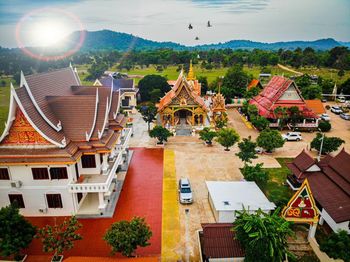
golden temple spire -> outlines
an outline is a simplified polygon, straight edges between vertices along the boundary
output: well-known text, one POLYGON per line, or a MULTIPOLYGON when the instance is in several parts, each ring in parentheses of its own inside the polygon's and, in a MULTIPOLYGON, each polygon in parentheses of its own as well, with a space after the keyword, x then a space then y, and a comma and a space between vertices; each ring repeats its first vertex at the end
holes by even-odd
POLYGON ((187 80, 196 80, 195 75, 193 70, 192 61, 193 60, 190 60, 190 64, 189 71, 187 76, 187 80))

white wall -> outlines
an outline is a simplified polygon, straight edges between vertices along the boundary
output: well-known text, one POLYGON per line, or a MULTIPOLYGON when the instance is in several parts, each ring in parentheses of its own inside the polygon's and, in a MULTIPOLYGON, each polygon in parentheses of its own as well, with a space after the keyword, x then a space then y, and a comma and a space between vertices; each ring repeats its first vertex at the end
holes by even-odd
POLYGON ((239 262, 244 261, 244 258, 240 257, 236 258, 210 258, 209 261, 212 262, 239 262))
MULTIPOLYGON (((218 219, 216 219, 216 222, 223 223, 231 223, 235 221, 236 219, 236 215, 234 210, 228 210, 226 211, 218 211, 218 219)), ((249 210, 249 213, 252 214, 256 212, 256 210, 249 210)), ((268 213, 271 211, 269 210, 264 210, 262 211, 268 213)))
POLYGON ((321 214, 321 215, 323 218, 332 229, 332 230, 336 232, 336 231, 341 229, 347 231, 350 235, 349 222, 350 221, 346 221, 341 223, 336 223, 326 211, 323 207, 321 214))
POLYGON ((74 165, 37 165, 33 166, 12 166, 8 167, 10 175, 10 180, 0 180, 0 208, 10 204, 8 194, 22 194, 25 206, 25 208, 20 210, 21 213, 26 216, 65 216, 73 214, 77 209, 77 201, 75 195, 68 192, 67 186, 69 182, 75 179, 75 169, 74 165), (48 179, 42 180, 34 180, 33 178, 31 168, 34 167, 46 168, 53 167, 66 167, 67 169, 68 179, 56 179, 52 180, 48 179), (46 198, 45 194, 61 194, 63 208, 59 208, 55 209, 49 208, 46 214, 39 212, 39 209, 47 208, 46 198), (19 188, 11 188, 11 180, 17 180, 22 181, 22 186, 19 188))

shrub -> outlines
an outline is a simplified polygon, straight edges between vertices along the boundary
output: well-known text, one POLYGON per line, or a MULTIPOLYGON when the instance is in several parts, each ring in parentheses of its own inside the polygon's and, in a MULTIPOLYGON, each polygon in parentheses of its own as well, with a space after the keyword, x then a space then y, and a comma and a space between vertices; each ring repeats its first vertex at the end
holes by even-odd
POLYGON ((269 176, 268 177, 268 172, 262 168, 263 164, 264 163, 260 163, 254 166, 245 165, 241 170, 242 173, 244 177, 247 181, 253 181, 260 185, 264 185, 267 183, 269 176))
MULTIPOLYGON (((345 141, 340 138, 336 137, 328 137, 324 136, 323 141, 322 150, 321 154, 328 154, 332 152, 337 150, 341 144, 345 143, 345 141)), ((322 141, 322 135, 321 133, 317 133, 316 137, 312 140, 311 144, 311 148, 313 148, 317 150, 318 151, 320 151, 320 149, 322 141)))
POLYGON ((327 105, 324 107, 328 110, 330 110, 330 106, 328 105, 327 105))
POLYGON ((149 135, 153 138, 157 138, 159 142, 159 144, 163 144, 163 141, 167 142, 168 137, 172 136, 172 133, 167 129, 161 126, 157 125, 150 131, 149 135))
POLYGON ((336 233, 332 232, 332 233, 327 239, 320 243, 320 249, 332 258, 337 259, 342 259, 346 262, 350 262, 350 237, 346 231, 345 230, 341 230, 336 233))
POLYGON ((212 141, 217 134, 215 131, 211 131, 210 128, 206 127, 204 129, 199 132, 199 136, 201 140, 205 141, 207 144, 211 145, 212 143, 212 141))
POLYGON ((327 121, 322 121, 320 122, 319 123, 318 127, 322 132, 326 132, 330 131, 331 127, 331 124, 327 121))
POLYGON ((138 246, 145 247, 151 244, 147 241, 151 238, 152 234, 150 227, 146 222, 144 218, 135 217, 130 221, 126 221, 124 220, 113 223, 106 233, 103 238, 112 248, 112 253, 121 252, 122 255, 130 257, 138 246))

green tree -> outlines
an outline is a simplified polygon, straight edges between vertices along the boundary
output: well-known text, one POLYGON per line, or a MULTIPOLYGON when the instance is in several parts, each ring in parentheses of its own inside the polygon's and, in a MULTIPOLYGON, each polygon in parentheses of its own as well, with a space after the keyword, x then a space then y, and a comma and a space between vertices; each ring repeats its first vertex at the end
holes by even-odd
MULTIPOLYGON (((322 154, 328 154, 332 152, 337 150, 340 146, 342 144, 346 142, 340 138, 336 137, 330 137, 324 136, 321 155, 322 154)), ((316 149, 319 153, 321 145, 322 141, 322 135, 321 133, 317 133, 316 137, 311 141, 311 148, 316 149)))
POLYGON ((141 94, 141 101, 150 101, 151 97, 151 91, 155 89, 159 89, 161 92, 161 96, 162 96, 171 89, 168 83, 166 78, 158 75, 146 75, 145 77, 140 80, 138 85, 140 96, 141 94))
POLYGON ((321 131, 322 132, 327 132, 331 130, 331 124, 327 121, 320 121, 318 125, 318 127, 321 131))
POLYGON ((253 166, 252 166, 245 164, 243 168, 241 170, 242 174, 247 181, 253 181, 260 185, 260 186, 264 186, 267 182, 269 177, 268 174, 268 172, 262 168, 263 164, 264 163, 260 163, 253 166))
POLYGON ((260 262, 280 262, 285 260, 287 254, 289 254, 287 241, 287 237, 294 234, 291 228, 291 224, 283 218, 279 216, 279 209, 277 209, 271 214, 266 213, 259 209, 256 213, 252 214, 245 210, 241 212, 237 211, 238 215, 237 219, 235 220, 233 229, 236 233, 236 239, 238 239, 245 249, 245 261, 250 262, 257 261, 257 257, 260 262))
POLYGON ((347 79, 347 80, 343 82, 340 86, 341 92, 345 95, 350 95, 350 78, 347 79))
POLYGON ((330 236, 320 243, 320 247, 321 251, 325 252, 330 257, 336 259, 341 259, 345 261, 343 262, 350 262, 350 235, 344 230, 340 230, 337 232, 332 232, 330 236))
POLYGON ((250 99, 256 96, 260 93, 261 89, 258 87, 252 87, 250 90, 246 91, 244 96, 246 99, 250 99))
POLYGON ((87 70, 89 74, 87 78, 88 80, 92 80, 92 81, 97 79, 101 77, 106 70, 108 69, 108 65, 104 63, 96 63, 96 62, 92 64, 91 67, 87 70))
POLYGON ((317 81, 317 84, 321 87, 323 95, 324 94, 332 94, 335 83, 332 79, 325 79, 321 77, 319 77, 317 81))
POLYGON ((311 85, 309 86, 304 88, 302 92, 302 94, 304 99, 321 99, 322 95, 322 88, 320 86, 316 85, 311 85))
POLYGON ((172 134, 168 129, 161 126, 157 125, 149 132, 150 137, 159 139, 158 140, 159 144, 163 144, 164 140, 166 142, 168 138, 168 137, 172 136, 172 134))
POLYGON ((209 126, 204 128, 199 133, 199 138, 204 141, 209 145, 213 144, 212 143, 212 141, 217 135, 218 134, 214 131, 210 130, 209 126))
POLYGON ((248 84, 251 80, 251 76, 244 72, 241 66, 236 65, 228 70, 223 80, 222 91, 222 93, 225 97, 227 101, 229 101, 236 96, 241 97, 243 96, 246 90, 246 88, 248 84))
POLYGON ((113 254, 118 252, 122 253, 122 255, 130 257, 134 252, 138 246, 143 247, 150 245, 149 240, 151 238, 152 234, 150 227, 146 222, 144 218, 135 217, 130 221, 126 221, 124 220, 113 223, 104 236, 104 240, 111 246, 113 254))
POLYGON ((227 114, 226 112, 223 112, 221 116, 221 117, 216 118, 215 121, 215 127, 219 129, 226 127, 228 123, 228 119, 227 114))
POLYGON ((278 106, 278 107, 274 109, 274 113, 280 121, 279 124, 280 129, 282 129, 286 124, 288 117, 288 109, 286 107, 282 107, 278 106))
POLYGON ((261 131, 269 127, 270 122, 264 117, 260 116, 258 116, 252 119, 251 120, 252 123, 255 127, 256 128, 260 131, 261 131))
POLYGON ((36 228, 27 221, 23 216, 19 214, 19 210, 16 204, 13 204, 6 207, 0 208, 0 252, 1 256, 6 257, 12 255, 18 260, 22 257, 21 254, 21 250, 27 248, 31 242, 33 238, 36 233, 36 228))
POLYGON ((75 216, 73 216, 68 219, 64 219, 63 223, 59 224, 55 224, 54 226, 48 225, 40 229, 35 237, 41 239, 43 246, 43 252, 54 252, 53 260, 59 260, 59 256, 63 254, 63 252, 72 249, 74 246, 74 242, 83 238, 77 231, 83 226, 80 224, 75 216))
POLYGON ((257 145, 256 144, 256 143, 251 140, 251 136, 247 137, 249 138, 243 138, 243 141, 239 142, 238 145, 240 152, 236 153, 237 156, 246 164, 247 162, 251 163, 251 160, 257 158, 257 155, 255 149, 257 145))
POLYGON ((162 95, 161 90, 159 89, 154 89, 150 92, 149 96, 150 94, 150 100, 153 104, 154 103, 158 102, 162 95))
POLYGON ((294 128, 295 126, 295 125, 303 119, 303 117, 302 113, 297 106, 292 106, 294 107, 290 107, 288 110, 290 121, 293 126, 294 128))
POLYGON ((157 109, 154 104, 150 103, 146 104, 148 105, 141 106, 137 106, 138 111, 141 113, 143 119, 148 125, 148 131, 150 131, 150 124, 156 120, 157 110, 157 109))
POLYGON ((247 114, 248 112, 249 119, 252 119, 258 116, 258 111, 259 113, 257 106, 252 104, 249 104, 247 110, 247 114))
POLYGON ((239 136, 237 132, 232 128, 221 128, 217 133, 217 142, 221 145, 225 147, 225 151, 230 151, 229 147, 232 147, 235 143, 239 141, 239 136))
POLYGON ((263 148, 264 149, 268 152, 272 152, 274 149, 279 148, 283 146, 285 141, 284 140, 281 135, 277 130, 265 129, 259 135, 257 139, 257 144, 258 146, 263 148))
POLYGON ((209 86, 208 82, 207 77, 203 76, 198 76, 197 79, 201 85, 201 95, 205 95, 208 90, 209 86))

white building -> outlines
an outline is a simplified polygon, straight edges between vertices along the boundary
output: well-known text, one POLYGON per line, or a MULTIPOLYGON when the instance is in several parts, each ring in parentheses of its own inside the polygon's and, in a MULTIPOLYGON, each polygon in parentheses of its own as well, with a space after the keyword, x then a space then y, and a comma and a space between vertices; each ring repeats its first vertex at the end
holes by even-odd
POLYGON ((102 86, 109 87, 113 89, 113 92, 119 92, 119 99, 121 103, 120 105, 124 112, 134 113, 136 112, 137 100, 137 96, 138 90, 139 89, 135 88, 134 79, 126 78, 122 76, 124 75, 118 74, 109 74, 109 75, 96 80, 94 84, 96 86, 102 86))
POLYGON ((241 211, 245 209, 252 213, 256 212, 259 208, 265 212, 269 212, 276 207, 274 203, 270 202, 256 184, 255 182, 237 181, 206 181, 206 185, 208 189, 208 196, 210 205, 215 218, 216 222, 221 223, 233 223, 236 219, 236 211, 241 211))
POLYGON ((106 209, 111 207, 110 199, 114 197, 117 174, 118 170, 125 167, 129 160, 128 143, 132 131, 125 127, 127 120, 119 111, 119 94, 109 87, 82 87, 77 72, 70 67, 51 72, 27 76, 21 75, 21 81, 19 89, 11 86, 11 93, 8 119, 3 133, 0 139, 0 208, 15 202, 19 205, 21 213, 26 216, 65 216, 75 214, 95 215, 104 213, 106 209))

